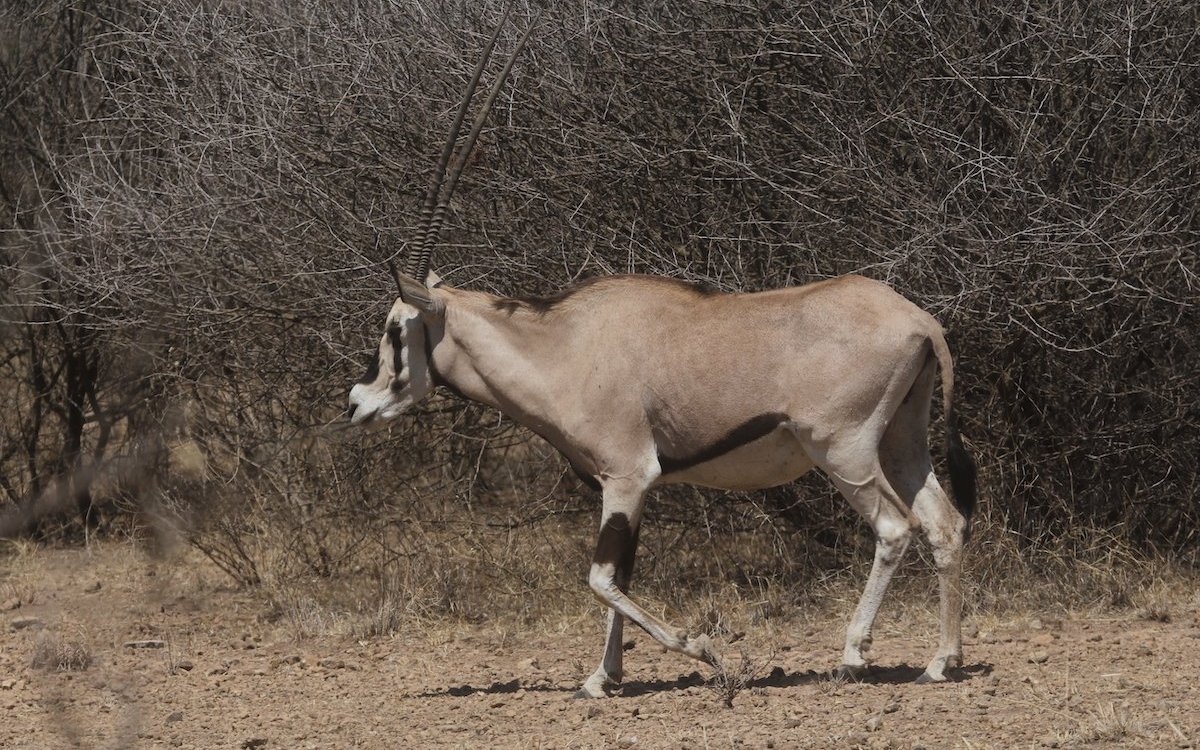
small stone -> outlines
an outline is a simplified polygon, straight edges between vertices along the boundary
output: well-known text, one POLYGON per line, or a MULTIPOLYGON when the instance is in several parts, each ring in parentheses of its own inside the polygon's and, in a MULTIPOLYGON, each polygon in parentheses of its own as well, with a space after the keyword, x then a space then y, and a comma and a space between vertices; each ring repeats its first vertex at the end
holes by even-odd
POLYGON ((163 648, 167 645, 165 641, 156 639, 141 640, 128 641, 123 644, 125 647, 135 649, 159 649, 163 648))
POLYGON ((176 711, 166 716, 166 723, 175 723, 183 721, 183 711, 176 711))
POLYGON ((1044 647, 1051 645, 1054 641, 1054 636, 1049 633, 1042 633, 1030 639, 1031 645, 1044 647))
POLYGON ((1042 620, 1038 618, 1034 618, 1030 623, 1030 628, 1034 630, 1042 630, 1045 626, 1042 620))
POLYGON ((617 743, 620 748, 629 748, 634 746, 637 744, 638 740, 636 736, 628 735, 619 739, 617 743))
POLYGON ((184 659, 177 662, 175 666, 177 670, 190 671, 194 668, 194 663, 189 660, 184 659))
POLYGON ((19 598, 12 597, 6 600, 2 603, 0 603, 0 611, 11 611, 17 609, 21 606, 21 602, 19 598))
POLYGON ((318 666, 323 668, 332 670, 339 669, 343 669, 345 666, 345 662, 341 659, 329 657, 318 660, 318 666))
POLYGON ((884 714, 888 714, 897 712, 900 708, 900 704, 894 701, 885 705, 882 711, 884 714))
POLYGON ((528 672, 531 671, 535 671, 540 668, 540 664, 536 658, 530 658, 521 661, 518 666, 521 670, 528 672))
POLYGON ((36 630, 43 628, 43 623, 41 619, 36 617, 21 617, 13 619, 10 623, 10 629, 13 631, 32 629, 36 630))
POLYGON ((995 695, 997 691, 995 687, 986 687, 981 690, 982 694, 990 697, 995 695))
POLYGON ((1086 638, 1086 641, 1091 642, 1098 642, 1102 640, 1102 635, 1098 633, 1090 635, 1086 638))
POLYGON ((291 654, 289 655, 275 658, 271 660, 270 664, 272 668, 278 668, 287 665, 299 664, 302 660, 301 656, 297 654, 291 654))
POLYGON ((590 719, 599 716, 602 712, 600 708, 595 705, 590 705, 586 712, 586 718, 590 719))
POLYGON ((869 718, 866 723, 866 727, 868 731, 873 732, 878 731, 882 724, 882 716, 876 715, 869 718))
POLYGON ((269 743, 266 738, 257 737, 245 740, 241 745, 242 750, 256 750, 265 746, 269 743))
POLYGON ((90 583, 84 587, 83 592, 86 593, 93 593, 97 592, 101 590, 102 586, 101 582, 99 580, 95 580, 90 583))
POLYGON ((1135 655, 1140 656, 1152 656, 1154 651, 1144 644, 1137 647, 1135 651, 1135 655))
POLYGON ((1038 664, 1046 663, 1049 659, 1049 654, 1043 650, 1038 650, 1029 655, 1028 660, 1029 663, 1038 664))

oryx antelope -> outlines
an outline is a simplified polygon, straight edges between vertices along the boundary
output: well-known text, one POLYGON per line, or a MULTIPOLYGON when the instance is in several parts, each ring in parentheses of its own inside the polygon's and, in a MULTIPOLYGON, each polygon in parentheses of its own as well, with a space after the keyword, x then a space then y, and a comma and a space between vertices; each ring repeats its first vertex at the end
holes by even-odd
POLYGON ((391 268, 399 289, 371 368, 349 393, 351 422, 368 426, 395 418, 440 385, 467 399, 493 406, 553 444, 580 477, 602 493, 602 517, 588 584, 608 609, 607 639, 600 666, 583 684, 581 695, 599 696, 622 679, 623 625, 627 617, 667 648, 716 665, 718 658, 706 636, 691 637, 644 610, 628 593, 646 494, 655 485, 686 483, 726 489, 766 488, 792 481, 817 466, 875 530, 875 561, 848 630, 839 673, 856 676, 866 669, 873 622, 888 584, 914 532, 921 531, 932 545, 940 587, 940 637, 937 650, 918 682, 945 680, 947 668, 961 665, 961 553, 975 494, 975 469, 956 432, 951 354, 935 319, 883 284, 856 275, 755 294, 721 294, 675 280, 645 276, 599 277, 546 298, 516 299, 447 286, 427 270, 431 248, 459 173, 504 76, 498 77, 449 178, 442 179, 483 65, 482 59, 460 107, 422 210, 424 223, 404 275, 391 268), (927 439, 931 402, 940 369, 953 504, 934 475, 927 439))

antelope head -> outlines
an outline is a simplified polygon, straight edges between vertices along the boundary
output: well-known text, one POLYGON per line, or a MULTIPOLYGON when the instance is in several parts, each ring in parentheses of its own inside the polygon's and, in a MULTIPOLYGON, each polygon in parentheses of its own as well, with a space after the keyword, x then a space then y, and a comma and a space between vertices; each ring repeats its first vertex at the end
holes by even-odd
POLYGON ((399 292, 388 314, 378 350, 366 373, 350 390, 348 414, 352 424, 380 424, 399 415, 426 396, 433 388, 429 327, 440 323, 445 311, 445 296, 436 289, 441 280, 429 270, 430 254, 439 235, 455 187, 498 94, 537 22, 536 17, 525 32, 494 83, 450 172, 445 174, 453 156, 462 124, 491 52, 511 12, 510 6, 485 46, 456 114, 421 208, 417 234, 403 274, 389 260, 388 265, 399 292))

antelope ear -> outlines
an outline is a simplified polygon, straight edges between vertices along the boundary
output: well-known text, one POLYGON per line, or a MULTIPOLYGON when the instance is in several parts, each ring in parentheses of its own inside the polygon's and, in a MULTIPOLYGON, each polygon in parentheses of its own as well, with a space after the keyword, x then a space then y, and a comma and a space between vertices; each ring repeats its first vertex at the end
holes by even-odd
POLYGON ((430 289, 411 277, 404 274, 397 273, 396 278, 399 288, 400 296, 402 300, 416 308, 424 315, 439 317, 444 314, 444 301, 432 294, 430 289))

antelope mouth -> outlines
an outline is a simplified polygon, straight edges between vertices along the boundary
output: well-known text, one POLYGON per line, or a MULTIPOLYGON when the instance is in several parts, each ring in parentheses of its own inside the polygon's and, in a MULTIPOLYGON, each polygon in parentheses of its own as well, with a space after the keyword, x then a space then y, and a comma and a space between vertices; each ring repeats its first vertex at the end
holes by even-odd
POLYGON ((359 407, 357 404, 351 404, 348 409, 348 421, 351 426, 362 426, 369 423, 374 420, 378 412, 378 409, 368 409, 359 407))

